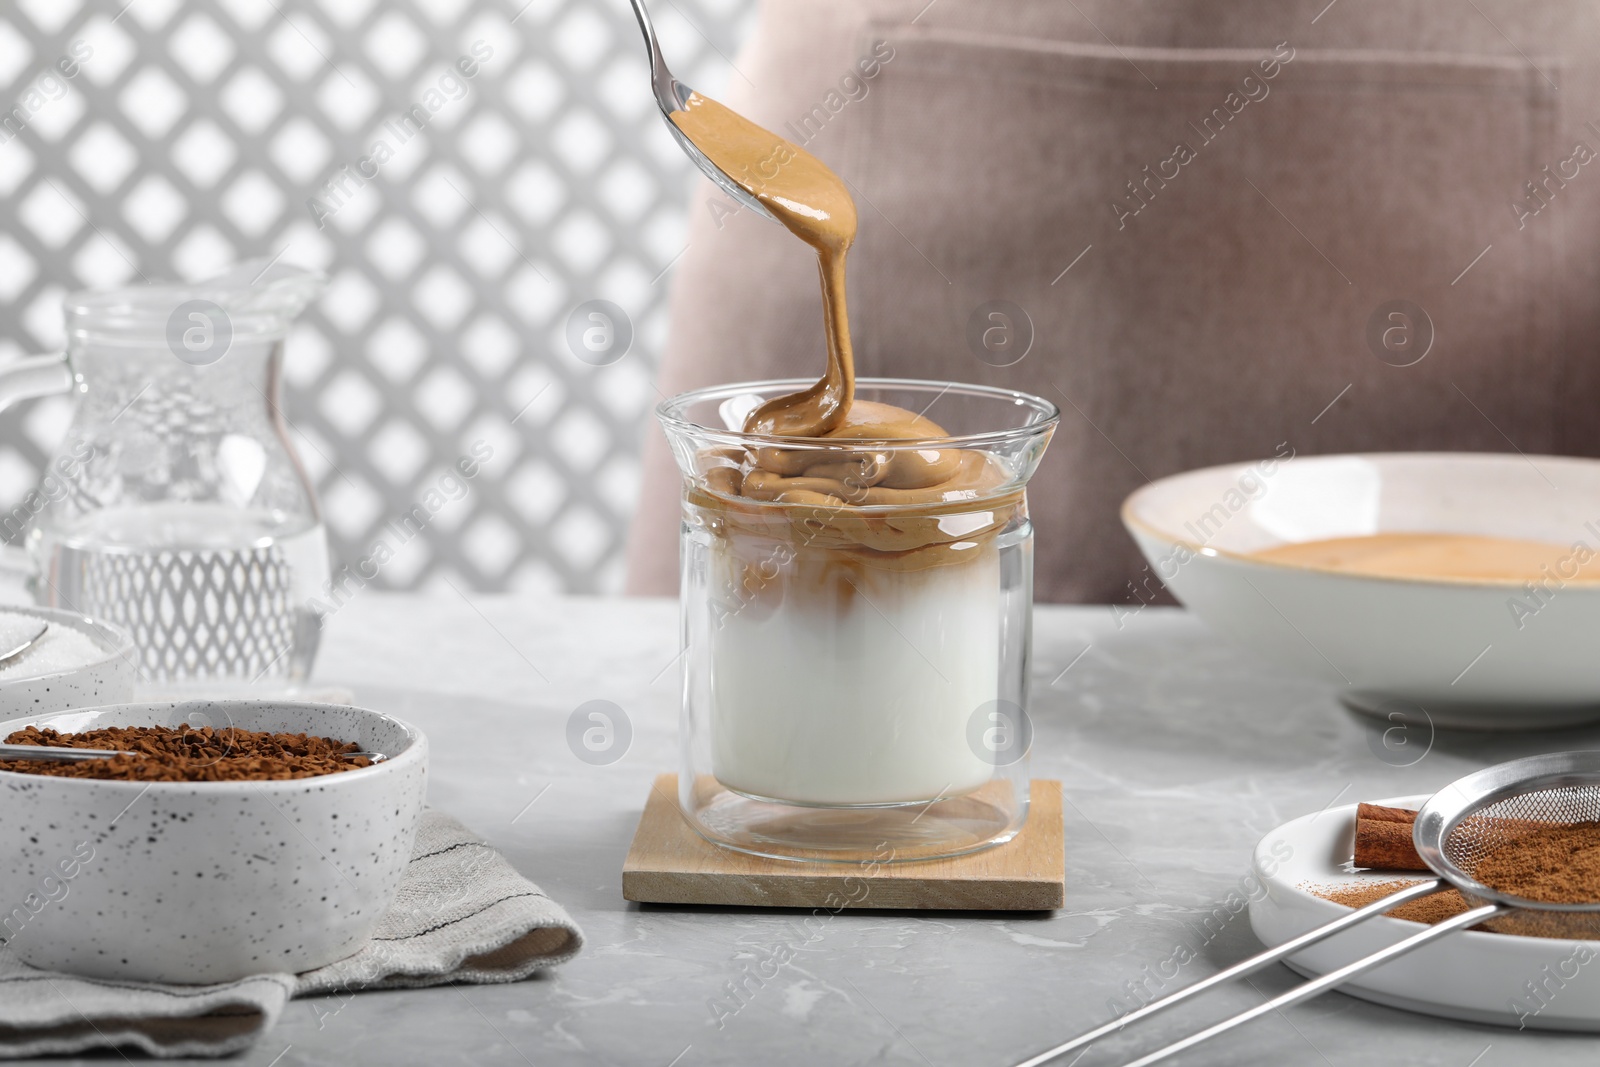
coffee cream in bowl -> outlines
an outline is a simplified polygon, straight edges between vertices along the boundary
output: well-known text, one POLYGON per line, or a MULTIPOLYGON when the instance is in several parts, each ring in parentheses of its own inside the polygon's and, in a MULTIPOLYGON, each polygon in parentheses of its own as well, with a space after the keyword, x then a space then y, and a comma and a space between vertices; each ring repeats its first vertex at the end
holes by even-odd
MULTIPOLYGON (((1579 458, 1489 454, 1393 453, 1274 459, 1189 472, 1154 482, 1128 497, 1122 518, 1147 559, 1147 572, 1132 584, 1158 577, 1188 608, 1245 646, 1297 672, 1329 680, 1345 703, 1395 722, 1492 729, 1550 726, 1600 718, 1600 658, 1593 653, 1594 635, 1600 632, 1600 461, 1579 458)), ((1112 607, 1121 625, 1132 625, 1143 596, 1112 607)))

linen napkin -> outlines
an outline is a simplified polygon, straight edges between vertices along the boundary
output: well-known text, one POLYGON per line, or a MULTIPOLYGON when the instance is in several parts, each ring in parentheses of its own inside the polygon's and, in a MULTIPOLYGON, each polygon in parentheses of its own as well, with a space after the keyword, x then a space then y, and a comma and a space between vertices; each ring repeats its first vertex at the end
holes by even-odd
POLYGON ((336 1012, 350 994, 369 989, 417 987, 456 982, 493 983, 516 981, 573 958, 582 947, 582 932, 567 913, 488 845, 448 815, 428 809, 421 820, 411 858, 394 900, 365 947, 348 958, 303 974, 265 974, 216 985, 186 986, 84 978, 34 969, 0 949, 0 1058, 18 1058, 119 1046, 135 1047, 155 1057, 220 1056, 246 1048, 273 1026, 290 997, 319 997, 311 1006, 319 1014, 336 1012))

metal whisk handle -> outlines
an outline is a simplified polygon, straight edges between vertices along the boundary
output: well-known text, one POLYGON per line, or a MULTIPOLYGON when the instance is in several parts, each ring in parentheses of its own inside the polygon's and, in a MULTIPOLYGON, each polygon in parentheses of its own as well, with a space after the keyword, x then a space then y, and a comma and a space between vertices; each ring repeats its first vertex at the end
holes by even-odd
POLYGON ((1456 915, 1405 939, 1310 981, 1304 983, 1258 1006, 1129 1063, 1125 1067, 1145 1067, 1263 1015, 1316 996, 1343 983, 1355 976, 1414 950, 1427 943, 1483 921, 1515 910, 1507 905, 1489 904, 1456 915))
POLYGON ((1393 894, 1242 961, 1207 978, 1151 1002, 1102 1026, 1078 1036, 1020 1063, 1016 1067, 1038 1067, 1063 1054, 1088 1045, 1101 1038, 1119 1031, 1128 1025, 1166 1009, 1214 987, 1265 968, 1369 918, 1409 901, 1436 893, 1448 887, 1442 879, 1431 879, 1405 888, 1393 894))
MULTIPOLYGON (((1446 880, 1437 878, 1419 882, 1240 962, 1209 977, 1156 1000, 1117 1019, 1045 1051, 1021 1063, 1016 1067, 1039 1067, 1064 1054, 1086 1046, 1125 1027, 1233 979, 1248 975, 1292 956, 1306 948, 1409 901, 1432 895, 1450 887, 1446 880)), ((1311 997, 1363 971, 1409 951, 1437 937, 1511 910, 1498 904, 1474 909, 1313 981, 1300 986, 1278 998, 1138 1060, 1127 1067, 1153 1063, 1276 1008, 1311 997)))

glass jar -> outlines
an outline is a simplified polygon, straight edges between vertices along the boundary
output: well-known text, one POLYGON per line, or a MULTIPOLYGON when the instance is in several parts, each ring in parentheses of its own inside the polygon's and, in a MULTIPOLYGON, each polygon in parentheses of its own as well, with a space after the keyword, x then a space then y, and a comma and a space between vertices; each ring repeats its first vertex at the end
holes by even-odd
POLYGON ((1049 401, 1008 390, 937 382, 863 379, 855 397, 923 414, 950 436, 912 440, 772 438, 745 434, 739 428, 757 404, 811 385, 801 380, 731 385, 684 394, 657 408, 684 479, 682 542, 682 694, 679 801, 692 826, 716 844, 763 856, 838 862, 884 862, 956 855, 1003 843, 1020 831, 1028 810, 1031 727, 1027 714, 1032 595, 1032 535, 1024 489, 1057 423, 1058 411, 1049 401), (977 474, 907 502, 881 502, 897 494, 869 491, 901 455, 977 474), (846 472, 844 496, 799 491, 771 501, 749 497, 746 477, 754 468, 846 472))

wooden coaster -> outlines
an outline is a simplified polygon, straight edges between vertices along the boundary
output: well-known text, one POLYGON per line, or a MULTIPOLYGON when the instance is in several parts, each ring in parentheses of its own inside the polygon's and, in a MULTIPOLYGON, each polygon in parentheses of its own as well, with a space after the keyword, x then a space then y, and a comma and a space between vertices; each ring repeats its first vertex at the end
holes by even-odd
POLYGON ((1021 833, 1005 845, 960 857, 879 865, 874 873, 864 874, 859 864, 824 864, 766 859, 719 847, 696 832, 677 806, 677 775, 663 773, 654 783, 622 871, 624 899, 641 902, 771 907, 986 910, 1048 910, 1063 907, 1065 895, 1063 821, 1060 781, 1033 780, 1029 817, 1021 833))

